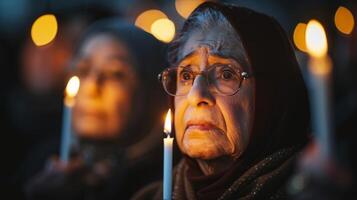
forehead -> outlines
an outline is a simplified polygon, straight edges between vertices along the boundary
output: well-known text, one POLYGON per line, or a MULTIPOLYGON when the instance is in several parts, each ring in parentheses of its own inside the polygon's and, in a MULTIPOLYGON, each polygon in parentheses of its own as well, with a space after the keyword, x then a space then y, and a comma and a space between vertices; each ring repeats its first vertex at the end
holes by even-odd
POLYGON ((132 71, 133 65, 131 61, 129 50, 127 48, 124 43, 117 39, 113 36, 106 34, 99 34, 89 38, 85 41, 80 49, 79 53, 76 57, 74 63, 80 64, 77 66, 85 67, 98 70, 115 69, 113 68, 132 71))
POLYGON ((218 27, 212 27, 208 32, 200 30, 196 30, 187 34, 189 34, 187 40, 183 45, 180 56, 183 57, 203 45, 209 47, 211 52, 218 53, 226 57, 230 57, 234 56, 235 52, 243 50, 239 44, 238 37, 234 30, 226 30, 231 27, 216 26, 218 27))
POLYGON ((247 58, 245 51, 237 33, 232 27, 227 26, 216 25, 218 26, 213 26, 206 31, 202 30, 195 30, 188 34, 186 42, 182 46, 181 50, 179 51, 178 60, 182 60, 192 54, 200 48, 202 47, 206 47, 209 49, 209 53, 220 57, 227 58, 231 58, 237 60, 238 62, 246 60, 247 58))
POLYGON ((226 45, 224 43, 226 42, 220 33, 215 34, 211 32, 206 34, 203 33, 199 31, 196 31, 189 35, 189 36, 187 40, 184 44, 182 49, 180 53, 180 57, 185 57, 195 51, 204 46, 209 48, 210 52, 216 52, 220 51, 223 52, 228 49, 226 45))
POLYGON ((124 44, 119 40, 108 34, 100 34, 91 37, 86 41, 85 41, 80 50, 80 56, 83 57, 99 58, 112 57, 113 55, 121 57, 128 57, 128 51, 124 44))

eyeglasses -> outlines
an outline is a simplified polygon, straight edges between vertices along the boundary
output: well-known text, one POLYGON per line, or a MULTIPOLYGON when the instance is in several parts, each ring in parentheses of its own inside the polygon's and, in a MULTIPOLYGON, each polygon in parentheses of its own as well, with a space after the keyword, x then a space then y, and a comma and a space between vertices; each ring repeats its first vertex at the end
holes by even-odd
POLYGON ((241 72, 235 67, 229 64, 216 64, 209 67, 206 71, 198 72, 194 70, 192 66, 183 66, 167 68, 162 72, 158 75, 158 80, 162 83, 165 90, 169 95, 174 96, 183 96, 188 94, 191 89, 195 79, 199 75, 204 76, 212 92, 225 96, 230 96, 236 94, 239 90, 243 81, 252 76, 245 72, 241 72))

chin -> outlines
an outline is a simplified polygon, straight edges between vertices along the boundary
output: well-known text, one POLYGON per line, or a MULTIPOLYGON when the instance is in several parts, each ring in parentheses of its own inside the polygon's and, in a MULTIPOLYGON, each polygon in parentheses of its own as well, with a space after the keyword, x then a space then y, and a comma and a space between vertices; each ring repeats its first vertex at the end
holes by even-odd
POLYGON ((76 131, 77 135, 78 135, 83 138, 94 139, 98 139, 102 137, 99 131, 98 130, 98 129, 82 128, 76 131))
POLYGON ((220 154, 216 153, 209 152, 205 151, 196 151, 194 152, 188 151, 187 154, 189 157, 196 159, 209 160, 215 159, 221 156, 220 154))
POLYGON ((94 118, 86 118, 81 120, 74 123, 74 129, 77 135, 83 138, 94 139, 112 139, 118 137, 118 136, 120 132, 120 127, 116 126, 112 127, 108 127, 107 123, 103 122, 103 120, 101 120, 94 118))
POLYGON ((103 134, 102 135, 103 130, 106 130, 98 123, 96 123, 92 121, 91 123, 80 123, 74 127, 75 129, 76 134, 83 138, 94 139, 101 138, 103 134))
POLYGON ((183 152, 189 156, 189 157, 197 159, 203 159, 208 160, 217 158, 222 156, 226 154, 227 147, 230 146, 224 139, 220 134, 214 133, 209 133, 198 131, 200 132, 192 131, 187 133, 186 133, 183 139, 182 148, 183 152))
POLYGON ((221 156, 222 156, 222 152, 218 151, 220 150, 214 146, 207 145, 203 144, 199 145, 201 144, 192 145, 194 144, 186 144, 188 145, 184 145, 184 150, 187 155, 192 158, 198 159, 209 160, 217 158, 221 156))

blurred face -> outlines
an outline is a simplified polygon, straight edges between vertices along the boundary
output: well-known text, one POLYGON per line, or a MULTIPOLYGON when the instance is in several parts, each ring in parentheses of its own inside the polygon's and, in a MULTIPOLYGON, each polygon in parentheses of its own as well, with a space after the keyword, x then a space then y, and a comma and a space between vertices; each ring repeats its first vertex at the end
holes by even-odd
POLYGON ((77 59, 76 65, 76 69, 81 81, 80 88, 76 98, 76 103, 73 109, 73 125, 75 130, 78 135, 85 138, 104 139, 117 138, 126 127, 130 118, 137 78, 130 62, 130 57, 125 46, 110 36, 101 34, 93 37, 85 42, 77 59))
MULTIPOLYGON (((183 96, 175 96, 175 128, 178 145, 182 152, 193 158, 210 160, 224 156, 237 157, 246 149, 250 137, 249 133, 252 125, 254 109, 254 102, 255 82, 253 77, 243 80, 239 91, 233 95, 229 96, 220 95, 212 89, 211 85, 207 83, 205 76, 197 75, 189 92, 183 96)), ((181 52, 179 66, 192 68, 200 72, 205 71, 211 67, 217 65, 229 65, 241 71, 251 73, 250 66, 238 61, 234 59, 246 54, 245 53, 241 43, 224 32, 213 29, 207 33, 194 32, 183 46, 181 52)))

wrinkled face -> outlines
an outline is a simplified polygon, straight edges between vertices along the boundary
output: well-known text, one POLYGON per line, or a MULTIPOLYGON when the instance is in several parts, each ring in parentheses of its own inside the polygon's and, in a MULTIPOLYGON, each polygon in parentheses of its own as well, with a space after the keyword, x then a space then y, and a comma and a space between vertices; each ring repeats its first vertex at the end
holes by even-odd
POLYGON ((79 91, 76 98, 76 102, 73 111, 73 125, 76 133, 80 136, 85 138, 100 139, 111 139, 119 136, 121 132, 125 129, 131 116, 130 111, 132 107, 137 78, 129 58, 129 54, 125 46, 111 36, 102 34, 102 35, 93 36, 91 39, 87 40, 81 49, 76 64, 75 68, 80 79, 81 83, 79 91))
MULTIPOLYGON (((249 133, 252 125, 254 109, 255 82, 253 77, 244 80, 241 85, 240 90, 235 94, 231 96, 223 96, 212 91, 211 87, 202 75, 197 75, 194 81, 192 87, 186 96, 175 96, 175 126, 177 142, 182 152, 193 158, 206 159, 214 159, 223 156, 239 157, 246 148, 250 137, 249 133)), ((214 27, 211 31, 203 33, 198 31, 192 33, 181 50, 179 66, 193 66, 201 71, 205 71, 210 67, 219 64, 226 64, 237 68, 242 72, 246 72, 251 73, 250 66, 239 60, 238 58, 245 59, 242 55, 246 55, 241 43, 230 35, 221 30, 215 30, 214 27)))

